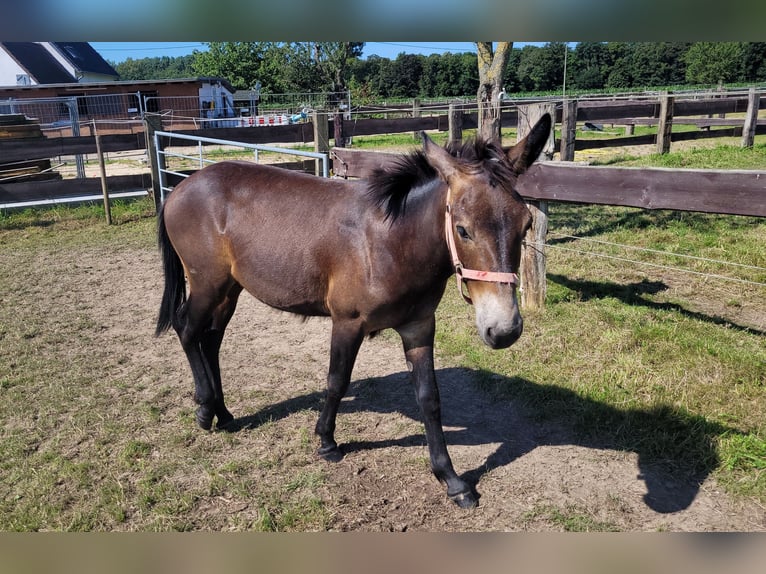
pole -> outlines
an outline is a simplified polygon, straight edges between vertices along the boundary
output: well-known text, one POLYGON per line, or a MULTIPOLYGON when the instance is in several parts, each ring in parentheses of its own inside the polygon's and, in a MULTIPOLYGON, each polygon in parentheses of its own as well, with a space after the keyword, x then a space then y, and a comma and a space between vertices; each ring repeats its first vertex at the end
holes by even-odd
MULTIPOLYGON (((526 309, 536 310, 543 309, 547 290, 545 252, 545 243, 548 227, 548 203, 544 201, 528 201, 527 206, 533 218, 532 225, 526 235, 522 253, 520 269, 521 289, 521 306, 526 309)), ((555 119, 555 103, 543 103, 518 107, 518 117, 517 142, 525 137, 543 114, 548 113, 555 119)), ((554 128, 552 124, 548 141, 545 146, 538 161, 549 161, 553 158, 555 147, 554 128)))
POLYGON ((104 155, 101 146, 101 137, 96 128, 95 120, 93 120, 93 130, 95 137, 96 147, 100 171, 100 175, 103 198, 106 221, 107 225, 112 225, 112 220, 110 206, 104 155))

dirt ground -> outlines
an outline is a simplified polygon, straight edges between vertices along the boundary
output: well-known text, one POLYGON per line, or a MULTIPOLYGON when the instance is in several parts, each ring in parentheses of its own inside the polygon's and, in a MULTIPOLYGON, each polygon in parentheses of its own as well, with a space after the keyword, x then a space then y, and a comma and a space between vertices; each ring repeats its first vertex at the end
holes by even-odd
MULTIPOLYGON (((456 507, 430 472, 423 431, 400 345, 393 337, 383 335, 364 343, 353 374, 351 389, 340 410, 336 435, 346 457, 336 465, 316 458, 313 430, 328 365, 329 321, 321 319, 302 320, 291 315, 273 311, 245 294, 233 319, 221 354, 227 404, 238 421, 238 457, 284 457, 283 472, 292 472, 290 445, 279 444, 280 437, 302 435, 311 443, 302 465, 326 476, 319 491, 331 515, 329 529, 344 531, 469 531, 563 530, 565 518, 587 520, 591 527, 632 531, 766 531, 766 509, 733 501, 709 478, 700 484, 680 483, 641 463, 637 454, 578 444, 569 429, 544 426, 525 417, 522 404, 492 400, 471 384, 472 371, 437 360, 446 438, 456 470, 475 483, 480 499, 478 508, 467 511, 456 507), (268 418, 268 427, 256 422, 268 418)), ((157 372, 167 374, 162 382, 172 388, 163 424, 180 425, 172 410, 193 408, 190 373, 175 335, 152 336, 161 288, 161 273, 157 254, 150 250, 126 250, 106 265, 103 253, 85 252, 69 268, 97 271, 103 296, 89 300, 89 313, 103 330, 103 344, 131 350, 120 369, 142 373, 135 388, 150 387, 134 401, 146 401, 156 391, 157 372), (126 324, 121 301, 130 301, 133 321, 126 324)), ((198 510, 216 524, 216 515, 235 513, 254 519, 260 509, 223 497, 209 497, 198 510)), ((90 287, 80 272, 61 275, 60 292, 75 300, 90 287)))

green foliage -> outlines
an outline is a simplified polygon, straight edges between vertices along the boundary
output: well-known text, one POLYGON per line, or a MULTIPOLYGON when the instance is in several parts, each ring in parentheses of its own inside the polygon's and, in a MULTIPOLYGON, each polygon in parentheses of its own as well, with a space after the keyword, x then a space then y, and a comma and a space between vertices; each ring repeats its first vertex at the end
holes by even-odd
POLYGON ((249 89, 260 81, 263 91, 272 93, 334 91, 345 91, 348 77, 347 68, 349 61, 360 56, 363 43, 349 42, 299 42, 285 43, 263 42, 210 42, 207 51, 196 51, 193 63, 194 70, 200 75, 227 78, 236 89, 249 89))
POLYGON ((271 45, 267 43, 257 42, 209 42, 207 51, 195 51, 192 65, 196 75, 226 78, 236 89, 248 89, 254 86, 260 78, 261 66, 271 45))
POLYGON ((735 81, 741 77, 741 71, 743 64, 743 44, 738 42, 698 42, 691 46, 683 57, 687 65, 686 76, 687 81, 694 83, 712 84, 719 82, 730 82, 735 81))
MULTIPOLYGON (((210 42, 207 51, 196 51, 192 56, 133 59, 114 65, 123 80, 134 80, 205 76, 224 77, 237 89, 248 89, 260 82, 264 93, 352 91, 354 102, 365 103, 382 99, 407 98, 474 97, 479 87, 477 53, 448 53, 426 56, 401 53, 393 59, 376 56, 360 59, 364 44, 357 42, 210 42)), ((560 42, 551 42, 541 46, 529 45, 511 50, 502 85, 508 94, 523 92, 558 92, 563 88, 565 53, 567 58, 566 83, 568 90, 606 90, 645 89, 660 86, 679 86, 688 83, 713 85, 721 81, 729 83, 746 83, 766 81, 766 42, 580 42, 573 46, 560 42)))
POLYGON ((521 90, 528 91, 553 90, 562 86, 564 74, 564 55, 567 44, 560 42, 547 43, 542 49, 534 46, 525 46, 522 51, 517 72, 521 90))
POLYGON ((194 77, 195 73, 192 67, 193 55, 177 57, 170 57, 166 56, 136 59, 128 58, 120 63, 110 63, 120 76, 120 80, 126 81, 153 80, 184 78, 194 77))

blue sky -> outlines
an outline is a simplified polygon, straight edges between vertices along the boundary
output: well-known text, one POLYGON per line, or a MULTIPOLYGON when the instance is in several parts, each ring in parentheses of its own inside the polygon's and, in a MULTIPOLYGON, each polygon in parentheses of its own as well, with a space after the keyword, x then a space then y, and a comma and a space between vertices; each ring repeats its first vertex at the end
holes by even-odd
MULTIPOLYGON (((191 54, 195 49, 200 50, 205 49, 205 43, 196 42, 89 42, 105 59, 119 63, 130 57, 134 59, 165 56, 176 57, 191 54)), ((374 54, 386 58, 394 59, 401 53, 429 55, 447 53, 476 52, 474 42, 367 42, 364 47, 363 58, 374 54)))

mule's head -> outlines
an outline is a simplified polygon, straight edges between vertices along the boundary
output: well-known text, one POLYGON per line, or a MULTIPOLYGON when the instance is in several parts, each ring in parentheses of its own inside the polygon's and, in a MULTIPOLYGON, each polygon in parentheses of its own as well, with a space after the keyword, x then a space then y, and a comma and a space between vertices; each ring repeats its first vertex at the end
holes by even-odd
POLYGON ((476 308, 476 321, 479 334, 483 341, 493 349, 507 348, 521 336, 523 325, 517 302, 517 276, 521 255, 521 244, 532 220, 531 215, 515 188, 517 178, 537 159, 549 137, 551 129, 551 117, 547 113, 538 121, 529 134, 506 153, 496 144, 478 142, 472 147, 464 146, 456 156, 424 137, 424 152, 429 162, 449 186, 447 205, 449 213, 445 220, 445 232, 458 273, 463 269, 480 273, 463 273, 470 298, 476 308))

